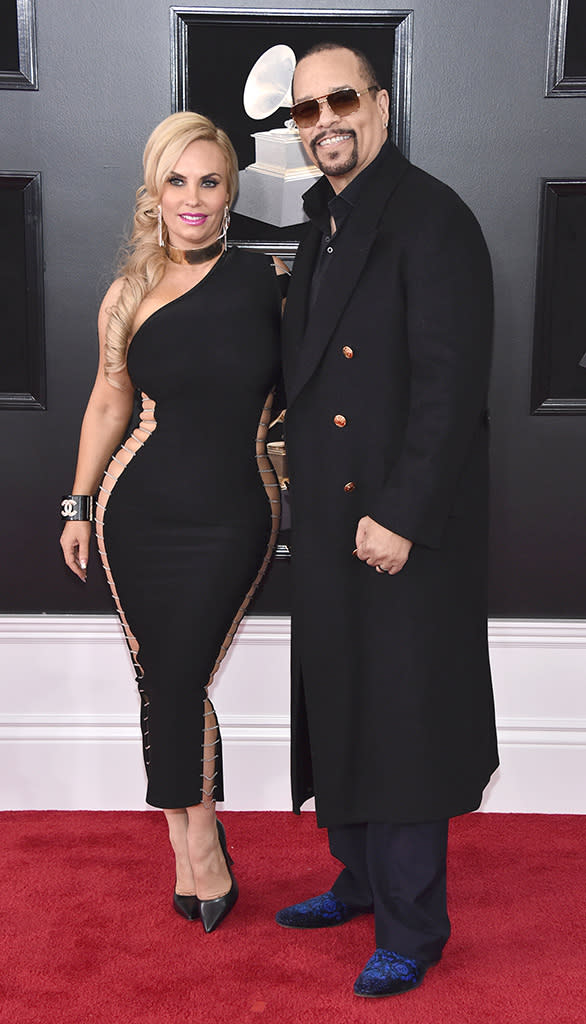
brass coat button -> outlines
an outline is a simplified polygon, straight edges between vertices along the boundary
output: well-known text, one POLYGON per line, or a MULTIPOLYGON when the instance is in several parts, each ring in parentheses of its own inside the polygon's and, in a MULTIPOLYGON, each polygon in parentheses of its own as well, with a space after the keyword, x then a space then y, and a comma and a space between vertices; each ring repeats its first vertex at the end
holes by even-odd
POLYGON ((350 481, 344 485, 344 490, 346 493, 350 493, 355 490, 356 486, 354 482, 350 481))
POLYGON ((350 359, 354 358, 354 353, 353 349, 349 346, 345 345, 342 349, 342 352, 345 358, 350 359))
POLYGON ((347 422, 346 418, 341 414, 336 414, 333 419, 335 425, 340 428, 345 427, 347 422))

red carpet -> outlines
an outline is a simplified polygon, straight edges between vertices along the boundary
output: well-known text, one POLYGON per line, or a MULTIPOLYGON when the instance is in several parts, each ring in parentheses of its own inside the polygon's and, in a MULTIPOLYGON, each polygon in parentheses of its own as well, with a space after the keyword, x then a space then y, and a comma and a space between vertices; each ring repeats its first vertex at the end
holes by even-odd
POLYGON ((0 1021, 4 1024, 276 1024, 357 1024, 389 1021, 408 1024, 582 1024, 586 1019, 585 866, 586 816, 469 815, 452 823, 449 879, 453 933, 441 963, 429 972, 422 987, 408 995, 382 1000, 361 1000, 351 994, 353 981, 374 948, 372 919, 364 916, 338 929, 297 933, 279 928, 272 919, 277 908, 328 888, 336 873, 323 832, 316 832, 312 813, 297 818, 287 813, 223 813, 241 892, 237 907, 217 931, 206 937, 199 922, 185 922, 171 908, 173 873, 163 816, 153 812, 6 812, 1 815, 0 1021))

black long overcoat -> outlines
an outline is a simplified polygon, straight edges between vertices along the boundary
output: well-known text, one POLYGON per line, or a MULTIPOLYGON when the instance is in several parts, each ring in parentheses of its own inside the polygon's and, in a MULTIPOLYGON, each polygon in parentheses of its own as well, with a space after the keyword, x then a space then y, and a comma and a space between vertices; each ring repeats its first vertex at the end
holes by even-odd
POLYGON ((286 431, 293 521, 292 676, 292 782, 294 810, 315 793, 319 825, 374 821, 415 822, 447 817, 475 809, 498 761, 486 629, 488 379, 492 328, 492 283, 489 257, 478 222, 453 190, 408 162, 392 144, 346 221, 314 307, 308 313, 308 291, 321 233, 311 224, 296 256, 283 327, 287 410, 286 431), (398 575, 380 574, 353 556, 357 523, 364 514, 414 542, 408 562, 398 575))

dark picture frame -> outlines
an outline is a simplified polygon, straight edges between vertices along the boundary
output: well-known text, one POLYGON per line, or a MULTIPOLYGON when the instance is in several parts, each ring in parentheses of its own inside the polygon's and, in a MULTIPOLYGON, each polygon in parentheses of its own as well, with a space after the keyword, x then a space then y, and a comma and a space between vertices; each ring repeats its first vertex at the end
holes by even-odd
POLYGON ((546 85, 545 97, 562 97, 575 96, 586 97, 586 5, 583 0, 551 0, 549 28, 546 85))
POLYGON ((46 395, 43 266, 41 189, 41 172, 24 172, 0 171, 0 305, 3 321, 3 342, 0 358, 0 408, 21 409, 46 409, 46 395))
POLYGON ((15 90, 38 90, 37 69, 36 19, 35 0, 4 0, 0 13, 0 88, 15 90))
POLYGON ((586 414, 586 310, 584 300, 584 268, 586 264, 586 179, 542 180, 541 228, 536 297, 536 310, 531 399, 531 413, 536 414, 586 414))
MULTIPOLYGON (((291 46, 297 56, 314 43, 324 39, 358 47, 372 59, 381 87, 388 89, 391 97, 390 136, 408 157, 410 132, 413 11, 353 10, 296 10, 194 7, 170 7, 172 111, 193 109, 208 116, 226 130, 235 146, 241 170, 254 160, 254 143, 250 133, 281 127, 290 114, 283 108, 261 122, 248 117, 243 107, 242 96, 246 78, 254 63, 269 47, 281 43, 291 46)), ((233 212, 229 238, 242 247, 278 254, 286 259, 294 257, 302 228, 302 223, 282 228, 233 212)))

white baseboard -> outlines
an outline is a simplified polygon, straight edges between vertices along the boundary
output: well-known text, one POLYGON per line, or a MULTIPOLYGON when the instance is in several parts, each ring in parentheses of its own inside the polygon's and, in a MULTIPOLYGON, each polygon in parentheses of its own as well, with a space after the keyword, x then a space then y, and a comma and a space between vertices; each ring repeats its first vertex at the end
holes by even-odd
MULTIPOLYGON (((0 616, 0 807, 4 809, 52 808, 127 809, 144 808, 144 777, 134 680, 122 632, 115 616, 0 616)), ((502 766, 486 791, 482 810, 553 813, 586 813, 586 688, 584 684, 586 657, 586 621, 552 620, 492 620, 489 629, 502 766)), ((222 728, 227 798, 224 809, 244 810, 290 809, 289 775, 288 671, 290 627, 288 617, 245 618, 214 686, 213 697, 222 728)))

